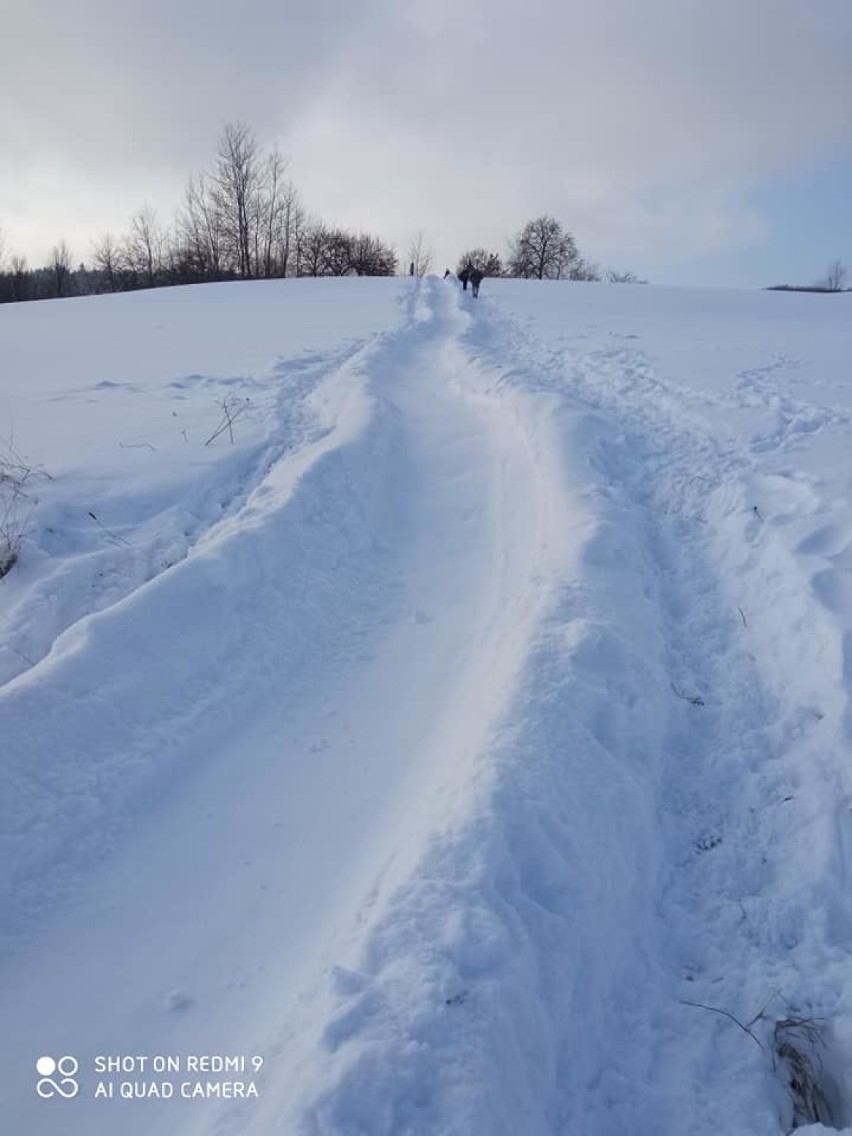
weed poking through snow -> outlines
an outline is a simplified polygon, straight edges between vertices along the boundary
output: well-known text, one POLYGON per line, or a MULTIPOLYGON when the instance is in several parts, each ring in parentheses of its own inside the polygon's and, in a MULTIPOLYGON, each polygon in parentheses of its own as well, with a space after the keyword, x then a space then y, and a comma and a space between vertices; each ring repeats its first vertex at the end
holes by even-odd
POLYGON ((50 478, 41 467, 32 466, 17 453, 11 440, 0 442, 0 578, 6 575, 16 563, 29 520, 38 500, 26 490, 30 483, 38 477, 50 478))
POLYGON ((828 1084, 824 1066, 823 1055, 826 1047, 823 1035, 824 1023, 818 1018, 784 1018, 776 1022, 773 1034, 773 1050, 775 1067, 783 1070, 792 1102, 793 1109, 791 1130, 807 1125, 819 1123, 834 1127, 834 1113, 827 1097, 828 1084))

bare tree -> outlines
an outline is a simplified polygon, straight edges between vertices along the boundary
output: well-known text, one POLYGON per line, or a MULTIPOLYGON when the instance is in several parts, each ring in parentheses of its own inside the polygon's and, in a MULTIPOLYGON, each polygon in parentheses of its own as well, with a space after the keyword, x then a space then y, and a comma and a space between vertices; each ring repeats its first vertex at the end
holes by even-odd
POLYGON ((254 274, 255 233, 257 222, 257 197, 261 175, 259 148, 254 135, 245 124, 227 124, 224 129, 219 145, 216 165, 212 177, 212 196, 222 220, 224 230, 236 271, 241 278, 251 278, 254 274))
POLYGON ((6 251, 6 247, 2 231, 0 229, 0 303, 5 303, 15 301, 15 290, 14 279, 11 272, 6 272, 4 267, 6 251))
POLYGON ((456 270, 457 274, 469 264, 488 277, 498 277, 503 275, 504 269, 500 255, 479 247, 466 250, 459 258, 456 270))
POLYGON ((199 188, 191 183, 185 210, 184 231, 189 229, 197 240, 198 231, 211 232, 211 203, 217 229, 221 230, 220 257, 241 278, 268 277, 289 274, 298 230, 304 223, 304 215, 297 191, 286 177, 288 161, 276 148, 263 154, 253 133, 243 124, 225 126, 219 145, 216 165, 209 179, 209 204, 199 188))
POLYGON ((278 150, 274 149, 264 157, 260 168, 256 193, 253 202, 254 252, 255 274, 267 278, 277 274, 277 255, 281 246, 281 234, 284 226, 287 203, 287 184, 285 180, 287 162, 278 150))
POLYGON ((288 161, 276 148, 264 154, 250 129, 241 124, 226 126, 220 139, 215 167, 211 173, 189 178, 178 220, 178 229, 183 259, 192 264, 194 275, 201 278, 218 278, 231 274, 245 278, 282 276, 301 273, 300 254, 307 222, 297 189, 286 176, 288 161))
POLYGON ((422 276, 427 274, 433 269, 434 255, 432 248, 426 242, 424 234, 420 229, 409 247, 407 259, 409 266, 413 267, 413 275, 422 276))
POLYGON ((157 283, 163 267, 164 253, 164 236, 158 224, 155 211, 145 204, 131 219, 130 231, 123 250, 126 265, 136 278, 144 287, 154 287, 157 283))
POLYGON ((572 267, 577 267, 580 259, 574 237, 554 218, 546 214, 528 222, 510 243, 508 275, 515 277, 543 279, 561 279, 569 277, 572 267))
POLYGON ((10 270, 12 281, 12 292, 14 301, 23 301, 31 298, 32 290, 30 277, 26 257, 16 255, 11 258, 10 270))
POLYGON ((350 237, 350 265, 355 274, 361 276, 390 276, 395 274, 397 267, 397 258, 395 250, 381 241, 378 237, 364 233, 350 237))
POLYGON ((301 276, 343 276, 351 274, 362 276, 379 276, 394 275, 397 267, 397 257, 394 249, 372 234, 354 234, 339 228, 327 226, 320 222, 311 222, 301 230, 294 251, 297 274, 301 276))
POLYGON ((567 278, 573 281, 592 282, 599 282, 602 278, 602 272, 598 265, 579 256, 569 266, 566 274, 567 278))
POLYGON ((55 297, 63 297, 69 293, 72 268, 72 255, 66 243, 63 239, 59 245, 54 247, 51 253, 50 269, 53 276, 52 285, 55 297))
POLYGON ((312 238, 313 231, 318 222, 313 218, 300 205, 293 215, 290 239, 290 249, 288 269, 288 274, 298 277, 310 275, 306 268, 308 253, 308 246, 312 238))
POLYGON ((630 271, 621 271, 611 268, 607 268, 604 277, 607 282, 632 284, 639 283, 647 283, 647 281, 640 279, 637 275, 630 271))
POLYGON ((843 291, 847 277, 847 270, 839 259, 834 261, 830 264, 825 277, 821 285, 828 291, 837 292, 843 291))
POLYGON ((112 292, 118 291, 121 285, 120 279, 121 259, 120 248, 112 235, 108 231, 93 244, 93 258, 95 267, 105 278, 107 291, 112 292))
POLYGON ((290 274, 299 275, 298 266, 298 253, 301 236, 306 226, 306 216, 299 194, 292 181, 288 181, 282 191, 282 209, 281 222, 278 234, 278 245, 277 258, 279 275, 285 277, 290 274))
POLYGON ((298 252, 299 276, 317 276, 324 275, 324 269, 328 231, 325 225, 320 222, 311 222, 306 225, 300 239, 298 252))
POLYGON ((212 189, 211 180, 203 173, 197 177, 190 176, 185 190, 184 201, 177 218, 177 231, 186 273, 193 279, 218 279, 222 276, 225 241, 225 230, 224 221, 212 189))
POLYGON ((343 230, 336 228, 325 229, 325 244, 321 266, 321 275, 344 276, 353 271, 352 260, 352 236, 343 230))

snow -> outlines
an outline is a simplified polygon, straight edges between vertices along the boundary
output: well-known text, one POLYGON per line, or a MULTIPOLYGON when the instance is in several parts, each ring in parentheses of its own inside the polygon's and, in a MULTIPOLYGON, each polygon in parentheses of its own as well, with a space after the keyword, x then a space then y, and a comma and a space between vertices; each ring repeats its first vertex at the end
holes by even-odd
POLYGON ((0 1007, 5 1128, 30 1134, 394 1136, 619 1136, 625 1133, 767 1136, 791 1129, 795 1115, 777 1030, 811 1059, 829 1115, 795 1117, 814 1134, 852 1126, 852 795, 850 787, 852 656, 852 411, 850 297, 487 281, 479 301, 433 277, 208 286, 0 308, 0 436, 38 468, 20 560, 1 582, 0 1007), (39 1098, 35 1062, 73 1054, 80 1088, 72 1100, 39 1098), (245 1055, 247 1072, 188 1074, 190 1055, 245 1055), (175 1084, 172 1099, 120 1099, 119 1082, 175 1084), (213 1083, 211 1099, 181 1097, 181 1081, 213 1083), (99 1072, 103 1055, 134 1057, 126 1072, 99 1072), (154 1055, 178 1056, 181 1072, 152 1073, 154 1055), (232 1080, 256 1085, 257 1098, 224 1087, 232 1080), (223 433, 223 398, 236 420, 223 433))

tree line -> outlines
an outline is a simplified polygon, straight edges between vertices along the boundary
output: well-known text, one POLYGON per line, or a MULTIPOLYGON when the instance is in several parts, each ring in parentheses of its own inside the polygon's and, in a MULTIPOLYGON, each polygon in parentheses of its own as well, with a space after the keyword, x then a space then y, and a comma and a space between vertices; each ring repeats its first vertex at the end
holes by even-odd
MULTIPOLYGON (((311 217, 288 173, 288 162, 276 147, 265 151, 247 125, 230 123, 222 130, 213 164, 188 178, 182 202, 170 224, 163 225, 154 210, 145 205, 134 214, 124 234, 105 233, 93 243, 90 266, 74 265, 71 252, 64 240, 52 249, 48 265, 32 269, 21 255, 5 257, 0 233, 0 303, 214 281, 313 276, 390 276, 399 270, 397 251, 375 234, 349 231, 311 217)), ((468 249, 459 260, 459 268, 471 261, 488 276, 584 280, 635 280, 632 274, 601 270, 580 256, 573 236, 555 219, 546 215, 531 221, 510 241, 507 259, 483 249, 468 249)), ((421 275, 432 268, 432 256, 421 233, 411 247, 404 268, 421 275)))
POLYGON ((30 270, 22 257, 12 256, 7 266, 0 261, 0 302, 226 280, 329 275, 391 275, 398 269, 395 250, 373 234, 349 232, 310 217, 287 171, 287 161, 277 149, 263 151, 250 128, 238 123, 224 127, 212 167, 188 178, 182 203, 170 225, 162 225, 153 209, 146 205, 133 214, 127 232, 118 236, 107 232, 94 242, 90 269, 81 264, 76 270, 65 241, 53 248, 48 266, 30 270))
POLYGON ((526 279, 584 281, 588 282, 603 281, 618 283, 640 283, 639 278, 630 272, 620 272, 611 268, 603 268, 581 255, 573 236, 555 217, 543 215, 528 222, 509 242, 505 265, 500 254, 481 248, 471 248, 461 254, 456 267, 457 273, 467 266, 477 268, 486 276, 503 276, 526 279))
POLYGON ((771 286, 766 290, 783 291, 794 291, 820 293, 838 293, 852 290, 846 286, 849 276, 848 271, 844 264, 838 259, 833 261, 828 268, 825 275, 812 285, 791 285, 787 284, 771 286))

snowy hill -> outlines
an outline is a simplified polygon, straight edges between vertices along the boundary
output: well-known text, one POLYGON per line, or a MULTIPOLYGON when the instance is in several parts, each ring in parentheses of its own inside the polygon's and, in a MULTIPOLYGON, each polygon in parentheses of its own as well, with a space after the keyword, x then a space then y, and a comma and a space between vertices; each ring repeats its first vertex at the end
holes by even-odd
POLYGON ((30 1136, 237 1136, 625 1136, 771 1136, 817 1118, 842 1129, 852 1115, 852 297, 486 281, 480 301, 433 277, 422 280, 328 280, 208 286, 0 308, 0 430, 5 458, 29 470, 19 516, 27 530, 16 565, 0 582, 0 1004, 3 1131, 30 1136))

